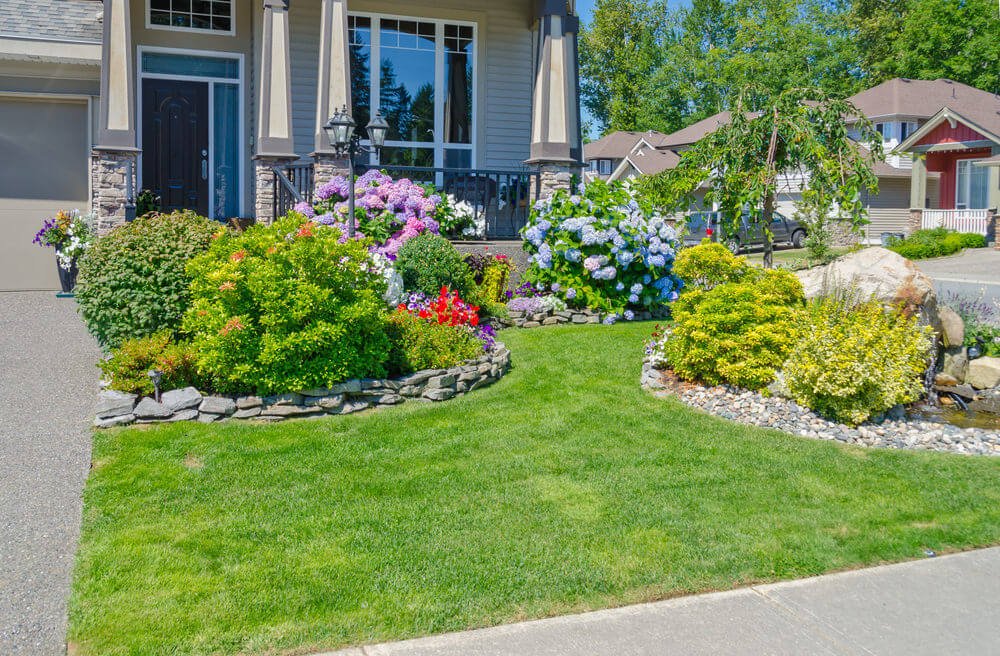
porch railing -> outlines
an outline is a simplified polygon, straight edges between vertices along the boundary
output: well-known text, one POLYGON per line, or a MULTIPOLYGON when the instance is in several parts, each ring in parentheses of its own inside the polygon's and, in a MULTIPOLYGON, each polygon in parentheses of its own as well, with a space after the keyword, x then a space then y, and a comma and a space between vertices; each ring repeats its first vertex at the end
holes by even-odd
POLYGON ((314 183, 313 165, 308 163, 297 163, 273 168, 274 176, 274 191, 275 217, 283 216, 293 209, 299 202, 312 202, 314 183))
POLYGON ((395 178, 404 177, 419 183, 430 183, 445 193, 454 195, 458 201, 466 201, 472 206, 477 225, 485 224, 485 234, 478 235, 478 239, 494 240, 519 238, 520 231, 526 224, 530 215, 532 202, 540 196, 541 186, 540 173, 532 170, 491 170, 380 165, 382 166, 358 166, 359 174, 372 169, 381 170, 395 178))
POLYGON ((929 229, 943 227, 960 232, 981 234, 985 236, 989 233, 990 226, 988 225, 989 213, 987 209, 963 210, 942 210, 924 209, 922 217, 922 228, 929 229))

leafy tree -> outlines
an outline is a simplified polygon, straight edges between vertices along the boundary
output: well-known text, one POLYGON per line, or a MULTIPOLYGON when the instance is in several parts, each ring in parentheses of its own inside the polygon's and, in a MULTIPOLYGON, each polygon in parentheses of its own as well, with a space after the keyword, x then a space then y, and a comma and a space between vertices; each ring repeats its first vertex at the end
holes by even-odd
POLYGON ((895 77, 922 79, 949 78, 987 91, 1000 92, 1000 17, 995 0, 854 0, 845 21, 856 36, 859 63, 870 85, 895 77))
POLYGON ((661 0, 597 0, 592 24, 580 31, 580 68, 583 103, 605 131, 630 130, 640 129, 639 108, 646 94, 646 86, 660 59, 667 9, 661 0))
POLYGON ((816 88, 797 88, 782 92, 765 103, 761 112, 749 112, 746 99, 764 93, 752 89, 737 98, 731 123, 721 127, 684 152, 676 169, 640 181, 641 189, 660 206, 689 207, 699 186, 707 182, 706 204, 717 203, 735 232, 744 216, 751 231, 760 230, 765 236, 764 262, 766 267, 772 266, 773 246, 770 229, 776 201, 778 175, 792 171, 802 172, 806 180, 803 196, 812 206, 828 214, 835 209, 840 217, 856 229, 866 223, 866 211, 861 199, 862 190, 877 191, 878 180, 872 170, 872 163, 883 156, 880 139, 869 121, 849 102, 835 99, 816 88), (851 120, 860 137, 858 142, 848 136, 847 124, 851 120))

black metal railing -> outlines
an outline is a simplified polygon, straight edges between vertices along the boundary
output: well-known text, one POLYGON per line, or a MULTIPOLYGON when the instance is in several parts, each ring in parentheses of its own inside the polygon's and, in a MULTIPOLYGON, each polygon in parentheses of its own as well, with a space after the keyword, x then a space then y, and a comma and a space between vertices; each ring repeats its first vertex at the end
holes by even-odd
POLYGON ((478 239, 496 240, 518 238, 530 215, 532 202, 540 195, 541 179, 538 171, 524 169, 515 171, 379 165, 381 166, 358 166, 358 174, 373 169, 382 170, 394 178, 408 178, 415 182, 434 185, 444 193, 453 195, 458 201, 465 201, 472 206, 477 226, 485 221, 485 234, 478 235, 478 239))
POLYGON ((314 181, 313 164, 306 162, 273 167, 274 177, 274 191, 275 217, 283 216, 293 209, 299 202, 312 202, 314 187, 314 181))

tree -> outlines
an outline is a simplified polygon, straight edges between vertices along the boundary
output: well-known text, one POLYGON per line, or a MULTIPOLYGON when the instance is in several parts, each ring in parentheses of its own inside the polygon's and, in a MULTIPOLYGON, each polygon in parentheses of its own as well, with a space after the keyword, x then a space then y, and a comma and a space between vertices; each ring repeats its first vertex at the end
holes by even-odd
POLYGON ((718 204, 730 230, 738 230, 741 218, 745 217, 752 231, 760 230, 765 236, 764 262, 767 268, 773 265, 773 245, 770 227, 776 202, 778 176, 787 172, 801 172, 807 180, 803 195, 813 207, 830 214, 835 208, 840 218, 856 229, 866 223, 866 211, 861 199, 863 190, 877 191, 878 181, 871 166, 883 156, 880 139, 871 123, 848 101, 834 99, 817 88, 786 90, 765 103, 761 112, 749 112, 746 100, 763 93, 758 90, 748 90, 737 98, 731 123, 720 127, 684 152, 676 169, 646 179, 640 187, 662 205, 668 202, 675 207, 686 207, 692 204, 695 192, 704 182, 710 185, 705 197, 706 203, 718 204), (857 142, 848 136, 847 122, 852 122, 860 137, 857 142))
POLYGON ((581 30, 580 41, 580 64, 582 100, 584 105, 605 131, 642 129, 639 123, 639 109, 649 80, 659 61, 667 11, 665 5, 659 0, 651 3, 647 0, 597 0, 591 25, 581 30))
POLYGON ((919 79, 949 78, 987 91, 1000 92, 1000 19, 995 0, 855 0, 845 21, 856 36, 859 64, 871 85, 893 77, 905 77, 919 79))

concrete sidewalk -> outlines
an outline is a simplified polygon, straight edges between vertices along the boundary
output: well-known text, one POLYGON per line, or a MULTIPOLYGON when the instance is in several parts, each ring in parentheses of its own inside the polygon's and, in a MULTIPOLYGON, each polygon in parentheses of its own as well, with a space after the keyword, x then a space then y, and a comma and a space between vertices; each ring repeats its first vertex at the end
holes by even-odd
POLYGON ((981 656, 1000 654, 1000 547, 912 562, 622 608, 341 651, 334 656, 428 656, 685 655, 911 655, 973 654, 981 656))

